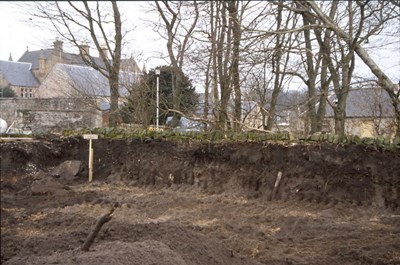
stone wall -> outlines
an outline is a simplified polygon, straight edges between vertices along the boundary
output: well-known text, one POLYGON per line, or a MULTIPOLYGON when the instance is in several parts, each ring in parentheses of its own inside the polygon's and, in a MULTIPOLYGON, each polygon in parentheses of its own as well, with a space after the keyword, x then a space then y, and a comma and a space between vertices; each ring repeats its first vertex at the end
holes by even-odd
POLYGON ((87 128, 102 127, 102 115, 100 111, 94 109, 83 100, 77 99, 68 99, 64 98, 60 99, 54 98, 38 99, 12 98, 8 99, 4 98, 0 98, 0 117, 5 120, 9 126, 14 122, 13 128, 25 131, 32 131, 32 133, 57 132, 68 129, 87 128))

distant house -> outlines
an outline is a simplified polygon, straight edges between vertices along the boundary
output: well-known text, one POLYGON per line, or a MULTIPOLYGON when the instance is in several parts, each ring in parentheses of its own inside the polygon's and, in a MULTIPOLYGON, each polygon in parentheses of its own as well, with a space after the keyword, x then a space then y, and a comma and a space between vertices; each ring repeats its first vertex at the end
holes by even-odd
MULTIPOLYGON (((33 130, 42 131, 48 128, 54 129, 88 127, 103 125, 107 126, 107 117, 110 106, 109 100, 110 96, 109 84, 107 78, 93 68, 85 65, 80 54, 67 53, 63 49, 63 42, 56 39, 52 48, 33 51, 26 51, 17 62, 7 61, 0 61, 0 85, 9 86, 16 92, 17 98, 13 100, 2 100, 2 104, 8 107, 1 110, 2 117, 6 117, 9 124, 14 123, 16 129, 29 127, 33 130), (27 98, 33 102, 27 102, 18 98, 27 98), (46 106, 45 110, 40 106, 46 106), (71 109, 71 105, 76 107, 71 109)), ((120 86, 121 101, 128 93, 129 87, 134 83, 138 82, 141 77, 142 73, 135 60, 131 58, 121 59, 120 86)), ((89 45, 81 45, 79 52, 89 57, 89 45)), ((99 67, 103 67, 104 63, 99 57, 91 57, 99 67)), ((107 55, 106 50, 102 51, 107 55)))
POLYGON ((51 70, 53 66, 57 63, 78 64, 83 63, 79 55, 71 54, 67 53, 63 51, 63 42, 57 39, 52 43, 54 44, 53 48, 49 49, 44 49, 33 51, 27 50, 21 57, 18 61, 19 62, 31 63, 32 67, 31 69, 33 73, 39 80, 41 82, 45 79, 47 75, 51 70))
MULTIPOLYGON (((394 108, 388 95, 384 90, 378 87, 369 88, 351 89, 349 92, 346 105, 346 112, 345 133, 351 135, 357 135, 361 137, 375 137, 381 135, 392 137, 395 132, 394 122, 395 118, 394 108)), ((329 104, 327 104, 326 111, 324 130, 334 132, 334 111, 332 107, 336 101, 335 95, 333 95, 328 98, 329 104)))
MULTIPOLYGON (((17 62, 23 62, 32 64, 31 70, 40 82, 43 82, 52 69, 54 65, 61 63, 62 64, 75 65, 86 66, 80 54, 76 54, 65 52, 63 48, 63 42, 57 39, 53 43, 53 48, 37 50, 35 51, 26 51, 17 62)), ((137 64, 135 60, 131 56, 131 58, 121 60, 121 70, 128 71, 135 73, 140 73, 141 71, 137 64)), ((90 54, 90 48, 88 44, 84 44, 79 47, 82 53, 89 57, 90 54)), ((96 64, 103 68, 104 64, 99 57, 92 57, 96 64)), ((106 55, 107 56, 106 50, 103 50, 106 55)))
POLYGON ((0 88, 10 87, 14 92, 17 97, 26 98, 30 98, 34 97, 40 84, 38 79, 35 76, 31 70, 32 66, 30 63, 23 63, 10 61, 6 61, 0 60, 0 88))
MULTIPOLYGON (((303 131, 303 126, 300 122, 299 117, 300 112, 299 108, 300 102, 300 97, 298 92, 294 91, 286 91, 288 92, 283 92, 278 95, 277 103, 275 109, 275 113, 273 121, 272 131, 289 131, 298 133, 299 131, 303 131)), ((254 101, 242 101, 242 122, 246 125, 251 128, 263 129, 263 117, 260 104, 254 101)), ((264 123, 266 126, 268 117, 268 112, 270 108, 270 100, 268 100, 268 103, 263 107, 265 111, 264 123)))
POLYGON ((254 101, 243 101, 242 104, 242 121, 245 126, 249 128, 262 128, 262 118, 261 109, 258 103, 254 101))
MULTIPOLYGON (((54 65, 52 69, 48 74, 46 78, 39 87, 37 97, 40 98, 71 98, 84 99, 95 108, 105 111, 109 109, 110 89, 108 79, 98 71, 90 67, 78 65, 58 64, 60 63, 54 65)), ((120 88, 119 92, 121 102, 129 95, 129 90, 131 86, 139 82, 142 73, 137 73, 125 71, 120 71, 120 88)))
MULTIPOLYGON (((298 109, 300 98, 300 94, 294 91, 287 91, 289 92, 281 93, 278 97, 278 101, 276 107, 276 112, 274 118, 274 124, 272 130, 275 131, 292 131, 298 132, 299 130, 303 130, 303 125, 299 118, 299 109, 298 109)), ((243 126, 243 130, 263 129, 263 118, 261 106, 259 103, 253 100, 243 100, 241 105, 242 109, 241 122, 243 126)), ((214 107, 213 100, 209 99, 209 112, 206 116, 204 112, 205 100, 204 92, 203 94, 199 94, 199 102, 198 107, 195 113, 197 117, 207 117, 212 121, 215 117, 211 114, 214 107)), ((232 118, 234 110, 233 103, 232 101, 228 107, 229 115, 232 118)), ((268 116, 268 111, 270 107, 268 102, 264 108, 266 110, 266 114, 264 123, 266 124, 268 116)))

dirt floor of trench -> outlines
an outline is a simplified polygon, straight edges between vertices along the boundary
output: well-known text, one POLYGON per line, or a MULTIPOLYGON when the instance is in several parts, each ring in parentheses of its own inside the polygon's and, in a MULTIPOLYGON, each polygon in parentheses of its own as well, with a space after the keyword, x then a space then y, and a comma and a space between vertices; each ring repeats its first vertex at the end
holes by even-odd
POLYGON ((38 142, 28 143, 16 142, 0 143, 1 173, 1 264, 134 264, 147 265, 282 264, 400 264, 400 149, 390 150, 359 145, 299 144, 278 144, 255 142, 236 142, 210 143, 162 141, 120 140, 99 139, 93 142, 94 156, 94 180, 88 184, 88 140, 77 137, 62 139, 42 139, 38 142), (107 213, 112 207, 117 207, 110 221, 105 223, 88 252, 79 250, 100 217, 107 213))

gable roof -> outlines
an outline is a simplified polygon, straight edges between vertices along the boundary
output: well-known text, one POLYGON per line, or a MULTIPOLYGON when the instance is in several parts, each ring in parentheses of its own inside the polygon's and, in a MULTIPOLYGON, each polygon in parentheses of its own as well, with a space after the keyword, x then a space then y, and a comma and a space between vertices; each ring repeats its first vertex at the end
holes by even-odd
MULTIPOLYGON (((18 61, 18 62, 22 62, 31 63, 32 65, 32 69, 39 69, 39 58, 43 57, 46 60, 56 53, 56 49, 41 49, 43 50, 30 51, 26 51, 21 57, 18 61)), ((62 62, 68 64, 85 65, 80 55, 79 54, 75 54, 63 52, 61 52, 62 62)), ((93 59, 97 65, 101 66, 105 66, 104 65, 100 58, 96 57, 93 57, 93 59)))
POLYGON ((39 67, 39 59, 41 55, 46 59, 49 58, 53 51, 49 49, 49 50, 28 51, 25 52, 18 61, 18 62, 22 62, 29 63, 32 65, 32 69, 38 69, 39 67))
MULTIPOLYGON (((282 92, 278 94, 277 102, 275 108, 275 116, 287 116, 290 111, 297 111, 298 107, 302 101, 302 96, 299 92, 295 91, 285 91, 287 92, 282 92)), ((260 104, 256 101, 252 100, 242 100, 242 110, 244 114, 250 112, 260 104)), ((198 101, 198 105, 196 111, 197 115, 203 114, 205 102, 205 93, 198 93, 199 96, 198 101)), ((208 102, 209 106, 209 111, 217 106, 213 103, 213 98, 210 92, 208 102)), ((267 94, 268 99, 264 107, 267 111, 270 107, 270 99, 272 96, 272 91, 268 91, 268 96, 267 94)), ((234 111, 234 107, 231 100, 228 106, 228 110, 232 112, 234 111)))
MULTIPOLYGON (((350 118, 351 117, 356 117, 360 118, 365 117, 394 117, 394 109, 389 96, 386 91, 378 87, 369 88, 353 89, 349 91, 347 98, 346 107, 346 116, 350 118)), ((332 107, 327 103, 326 112, 326 117, 334 117, 334 112, 332 107)), ((333 105, 336 99, 336 95, 331 95, 328 99, 331 104, 333 105)))
MULTIPOLYGON (((32 64, 32 69, 39 69, 39 58, 43 57, 46 60, 50 58, 51 56, 56 54, 57 50, 55 49, 41 49, 43 50, 30 51, 26 51, 17 62, 23 62, 32 64)), ((69 64, 80 65, 85 66, 86 65, 79 54, 75 54, 69 53, 62 51, 61 54, 63 64, 69 64)), ((140 68, 135 60, 132 57, 127 59, 121 59, 121 69, 134 72, 141 72, 140 68)), ((101 58, 97 57, 92 57, 92 58, 96 64, 101 67, 105 67, 103 62, 101 58)))
MULTIPOLYGON (((58 63, 53 67, 52 72, 55 76, 65 76, 70 82, 73 87, 82 94, 91 95, 89 96, 110 97, 110 89, 108 79, 98 71, 90 67, 86 66, 77 65, 61 64, 58 63)), ((129 86, 139 81, 140 73, 122 72, 120 74, 120 96, 124 97, 129 95, 129 86)))
POLYGON ((39 87, 39 82, 34 75, 31 70, 31 63, 25 63, 8 61, 0 60, 0 72, 4 77, 10 85, 14 86, 29 87, 39 87))

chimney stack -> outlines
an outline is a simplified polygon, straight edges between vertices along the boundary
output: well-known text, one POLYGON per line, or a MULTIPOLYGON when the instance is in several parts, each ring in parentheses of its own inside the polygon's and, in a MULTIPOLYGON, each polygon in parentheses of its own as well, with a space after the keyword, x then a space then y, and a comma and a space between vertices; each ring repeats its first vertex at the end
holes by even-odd
POLYGON ((39 58, 39 73, 40 75, 44 75, 45 74, 46 62, 46 61, 43 54, 43 49, 42 51, 39 58))
POLYGON ((57 38, 56 39, 53 43, 54 51, 54 55, 58 58, 58 62, 62 62, 63 45, 63 42, 57 38))
POLYGON ((106 59, 108 59, 108 50, 106 45, 102 45, 104 46, 101 46, 101 49, 106 59))
POLYGON ((58 52, 63 52, 63 42, 57 38, 56 39, 53 43, 54 45, 54 49, 58 52))
POLYGON ((81 56, 82 56, 87 59, 89 59, 90 56, 89 51, 90 48, 88 44, 84 43, 85 44, 80 45, 80 48, 79 46, 81 56))

